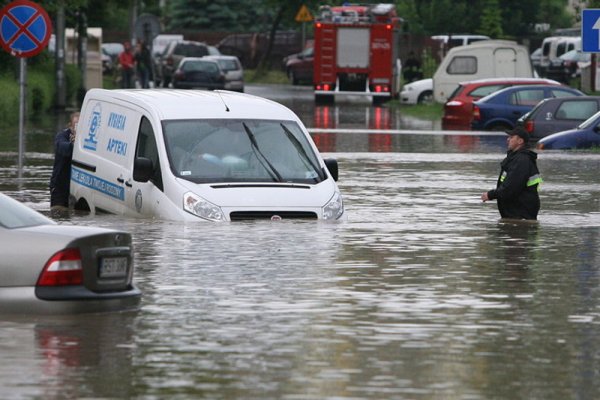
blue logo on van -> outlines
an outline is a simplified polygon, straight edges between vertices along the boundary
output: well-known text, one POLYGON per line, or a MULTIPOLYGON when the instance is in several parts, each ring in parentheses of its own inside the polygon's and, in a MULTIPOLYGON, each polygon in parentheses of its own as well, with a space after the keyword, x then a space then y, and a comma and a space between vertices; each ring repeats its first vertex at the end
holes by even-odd
POLYGON ((101 104, 98 102, 94 107, 88 123, 88 131, 87 136, 84 140, 84 148, 89 150, 96 151, 98 142, 97 134, 98 135, 102 120, 101 109, 101 104))
POLYGON ((118 114, 114 112, 111 112, 109 116, 108 122, 108 126, 114 128, 118 130, 124 131, 125 127, 126 120, 126 116, 121 114, 118 114))

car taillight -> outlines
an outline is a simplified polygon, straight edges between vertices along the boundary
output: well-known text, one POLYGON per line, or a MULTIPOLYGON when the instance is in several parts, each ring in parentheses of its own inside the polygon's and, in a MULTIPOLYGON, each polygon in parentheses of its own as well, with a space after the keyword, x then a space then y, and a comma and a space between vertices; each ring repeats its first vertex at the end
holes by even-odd
POLYGON ((534 129, 534 125, 535 125, 533 120, 527 120, 526 122, 525 120, 524 128, 527 132, 531 134, 532 133, 534 129))
POLYGON ((174 77, 178 80, 185 80, 185 75, 182 71, 178 70, 177 70, 174 75, 174 77))
POLYGON ((473 105, 473 119, 476 120, 480 120, 481 116, 480 114, 480 110, 478 106, 477 105, 473 105))
POLYGON ((37 286, 55 286, 78 285, 82 284, 83 278, 82 258, 79 250, 74 248, 69 248, 58 252, 51 257, 46 264, 39 277, 37 282, 37 286))
POLYGON ((389 89, 387 85, 376 85, 374 88, 374 90, 376 93, 389 92, 389 89))

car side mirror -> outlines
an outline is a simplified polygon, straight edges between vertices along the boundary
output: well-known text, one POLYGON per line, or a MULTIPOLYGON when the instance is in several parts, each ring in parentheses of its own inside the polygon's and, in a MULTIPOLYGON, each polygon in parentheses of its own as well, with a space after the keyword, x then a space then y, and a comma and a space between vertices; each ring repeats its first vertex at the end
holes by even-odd
POLYGON ((148 182, 153 175, 154 171, 153 164, 151 160, 147 158, 143 157, 137 157, 134 162, 133 179, 137 182, 148 182))
POLYGON ((339 173, 337 160, 335 159, 325 159, 324 161, 326 166, 334 181, 338 181, 338 173, 339 173))

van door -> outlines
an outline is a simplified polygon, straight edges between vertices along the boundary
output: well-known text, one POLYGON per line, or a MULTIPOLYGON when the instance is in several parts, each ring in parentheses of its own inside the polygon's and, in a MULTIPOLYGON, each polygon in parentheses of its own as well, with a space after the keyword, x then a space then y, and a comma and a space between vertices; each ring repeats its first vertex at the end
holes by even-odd
POLYGON ((143 116, 140 121, 135 150, 135 154, 131 176, 129 181, 131 185, 130 192, 127 198, 128 208, 138 214, 147 216, 156 215, 160 215, 155 210, 164 194, 164 187, 160 159, 155 132, 149 119, 143 116), (140 158, 150 160, 152 166, 152 170, 148 181, 136 181, 132 178, 140 172, 135 169, 140 167, 134 160, 140 158))
POLYGON ((517 76, 517 55, 515 49, 505 48, 499 48, 494 51, 494 59, 493 63, 495 70, 494 76, 499 77, 512 77, 517 76))

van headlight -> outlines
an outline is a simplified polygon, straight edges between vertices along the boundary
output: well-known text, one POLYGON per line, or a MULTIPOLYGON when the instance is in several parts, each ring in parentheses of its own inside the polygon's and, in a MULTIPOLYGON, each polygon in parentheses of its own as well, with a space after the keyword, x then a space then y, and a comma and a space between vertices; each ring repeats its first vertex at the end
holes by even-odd
POLYGON ((225 221, 225 217, 221 209, 221 208, 197 195, 192 192, 186 192, 183 197, 183 206, 184 210, 201 218, 213 221, 225 221))
POLYGON ((341 194, 337 190, 329 201, 323 208, 323 220, 335 220, 341 217, 344 211, 343 202, 341 194))

